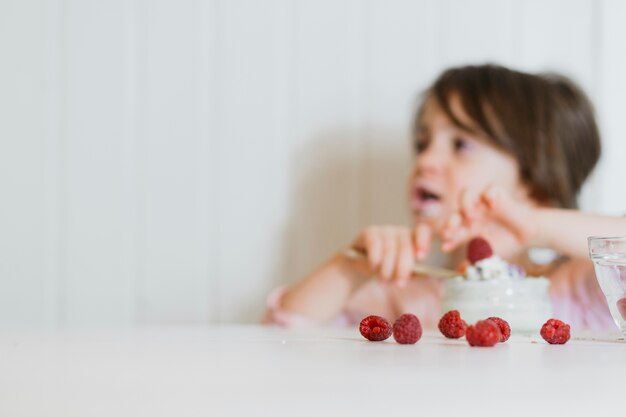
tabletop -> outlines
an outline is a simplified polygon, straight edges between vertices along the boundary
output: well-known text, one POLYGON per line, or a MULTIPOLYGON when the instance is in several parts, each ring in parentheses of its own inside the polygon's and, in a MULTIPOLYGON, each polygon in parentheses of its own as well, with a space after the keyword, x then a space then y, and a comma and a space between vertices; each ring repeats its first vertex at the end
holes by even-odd
POLYGON ((618 333, 576 334, 565 346, 549 345, 538 336, 513 335, 508 341, 491 348, 471 348, 464 339, 450 340, 435 332, 426 332, 416 345, 399 345, 391 338, 383 342, 369 342, 361 337, 357 328, 339 329, 286 329, 253 325, 183 326, 88 330, 0 330, 0 416, 290 416, 449 415, 458 412, 468 415, 609 415, 626 415, 626 341, 618 333))

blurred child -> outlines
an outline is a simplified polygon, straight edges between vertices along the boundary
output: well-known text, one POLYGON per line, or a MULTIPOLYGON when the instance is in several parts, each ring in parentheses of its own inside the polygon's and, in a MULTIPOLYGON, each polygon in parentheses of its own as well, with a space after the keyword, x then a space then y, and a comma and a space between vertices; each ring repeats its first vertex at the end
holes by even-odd
POLYGON ((465 243, 479 234, 489 241, 498 255, 525 268, 529 275, 545 275, 551 280, 550 292, 555 316, 570 323, 575 328, 600 328, 613 325, 605 300, 596 281, 587 250, 587 237, 593 235, 626 235, 626 219, 588 214, 577 211, 577 195, 600 157, 600 139, 591 104, 583 92, 571 81, 561 76, 528 74, 493 65, 453 68, 444 72, 427 91, 415 117, 413 133, 415 161, 408 183, 409 206, 415 223, 414 227, 388 225, 367 227, 356 236, 351 246, 367 253, 367 260, 352 260, 339 253, 309 275, 288 288, 279 288, 270 295, 265 321, 285 325, 334 324, 358 323, 365 315, 378 314, 392 320, 404 312, 417 314, 425 327, 435 326, 440 316, 441 282, 434 278, 411 278, 412 264, 426 259, 434 243, 449 255, 446 267, 458 268, 465 257, 465 243), (533 248, 550 248, 555 255, 549 264, 540 264, 530 256, 533 248))

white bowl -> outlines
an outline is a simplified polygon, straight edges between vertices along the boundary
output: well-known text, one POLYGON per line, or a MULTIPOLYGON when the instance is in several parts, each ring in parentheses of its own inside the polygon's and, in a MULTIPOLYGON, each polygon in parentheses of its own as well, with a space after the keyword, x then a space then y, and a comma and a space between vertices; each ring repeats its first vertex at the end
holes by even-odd
POLYGON ((477 321, 496 316, 506 320, 511 327, 512 333, 539 333, 541 327, 552 315, 552 309, 548 290, 550 282, 544 278, 529 277, 523 279, 470 281, 462 279, 455 279, 447 281, 444 286, 444 296, 442 305, 443 313, 452 310, 458 310, 469 326, 477 321))

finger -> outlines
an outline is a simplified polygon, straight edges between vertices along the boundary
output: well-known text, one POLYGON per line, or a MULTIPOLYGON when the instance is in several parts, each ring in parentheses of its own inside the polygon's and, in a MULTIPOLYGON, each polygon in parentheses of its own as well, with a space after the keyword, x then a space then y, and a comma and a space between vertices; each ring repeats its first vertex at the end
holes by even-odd
POLYGON ((404 287, 409 281, 414 263, 414 252, 415 252, 410 231, 406 230, 398 236, 398 257, 396 262, 395 277, 396 282, 400 287, 404 287))
POLYGON ((373 271, 377 270, 381 262, 382 257, 383 253, 383 239, 380 233, 380 231, 374 228, 366 230, 365 237, 365 249, 367 254, 368 262, 370 267, 373 271))
POLYGON ((446 241, 442 244, 442 250, 445 252, 449 252, 456 249, 461 245, 469 240, 474 234, 468 229, 462 228, 450 239, 446 241))
POLYGON ((448 229, 447 229, 442 241, 441 248, 445 253, 455 249, 464 242, 472 235, 473 229, 475 229, 474 225, 464 222, 459 214, 451 216, 448 222, 448 229))
POLYGON ((451 215, 444 226, 441 234, 443 241, 450 239, 456 233, 463 223, 463 219, 460 213, 456 212, 451 215))
POLYGON ((494 186, 489 186, 481 196, 481 199, 490 210, 493 215, 504 220, 512 216, 510 212, 514 212, 516 207, 513 200, 500 187, 494 186))
POLYGON ((383 255, 380 268, 380 276, 382 280, 387 281, 391 279, 396 261, 397 261, 397 240, 394 234, 390 231, 386 231, 384 234, 384 244, 383 255))
POLYGON ((530 223, 527 219, 526 207, 516 202, 500 188, 496 186, 491 186, 482 194, 481 198, 489 209, 490 214, 497 220, 506 226, 515 234, 517 238, 523 241, 527 238, 530 233, 530 223))
POLYGON ((418 260, 423 260, 427 255, 430 250, 430 246, 432 239, 432 228, 426 224, 422 223, 417 225, 414 232, 415 246, 416 251, 415 255, 418 260))
POLYGON ((465 220, 470 221, 474 220, 476 216, 477 210, 477 206, 479 202, 479 194, 473 189, 466 188, 462 191, 460 199, 460 210, 461 214, 465 220))

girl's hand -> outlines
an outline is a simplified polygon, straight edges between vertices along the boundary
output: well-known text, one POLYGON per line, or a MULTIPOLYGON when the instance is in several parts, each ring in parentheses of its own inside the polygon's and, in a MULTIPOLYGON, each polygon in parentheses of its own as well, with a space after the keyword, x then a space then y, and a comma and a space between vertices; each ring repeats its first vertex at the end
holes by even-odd
POLYGON ((367 228, 358 235, 352 246, 356 249, 363 251, 367 254, 367 261, 359 263, 360 270, 370 275, 377 275, 382 282, 393 282, 402 287, 406 285, 410 279, 415 261, 424 259, 429 251, 432 234, 431 228, 425 224, 418 224, 414 229, 394 226, 372 226, 367 228))
POLYGON ((498 254, 505 257, 514 255, 524 246, 531 242, 537 233, 535 218, 535 207, 521 203, 515 200, 501 189, 495 186, 490 186, 481 192, 473 192, 467 189, 461 194, 460 210, 449 218, 442 232, 442 250, 450 251, 465 243, 474 237, 480 235, 489 240, 498 254))

